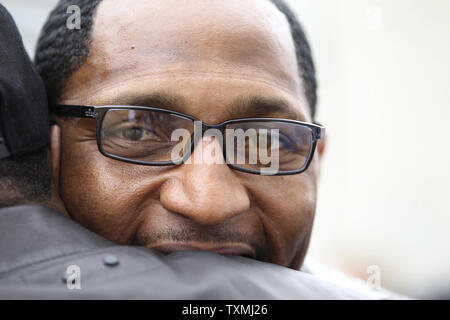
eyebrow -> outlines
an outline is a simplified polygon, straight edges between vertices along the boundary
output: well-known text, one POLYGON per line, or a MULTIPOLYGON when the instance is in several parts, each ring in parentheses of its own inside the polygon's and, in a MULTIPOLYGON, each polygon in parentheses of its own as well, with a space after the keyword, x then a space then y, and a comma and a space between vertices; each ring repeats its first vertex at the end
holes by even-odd
MULTIPOLYGON (((293 120, 306 121, 303 113, 297 110, 293 105, 283 98, 273 97, 250 96, 248 97, 239 97, 233 101, 226 111, 230 118, 236 118, 271 117, 291 119, 293 120)), ((178 112, 190 115, 185 98, 168 92, 157 92, 138 95, 134 93, 123 93, 112 99, 106 104, 115 105, 122 105, 145 106, 154 107, 178 112)))
POLYGON ((247 117, 253 117, 272 116, 294 120, 305 121, 305 116, 290 103, 283 98, 273 97, 268 97, 253 96, 249 97, 242 97, 234 101, 230 109, 233 114, 243 115, 247 117))
POLYGON ((147 94, 137 95, 134 93, 127 93, 121 94, 114 98, 110 100, 108 100, 108 104, 115 105, 147 106, 170 110, 179 112, 186 113, 186 104, 183 98, 179 96, 173 94, 169 94, 164 92, 156 92, 147 94))

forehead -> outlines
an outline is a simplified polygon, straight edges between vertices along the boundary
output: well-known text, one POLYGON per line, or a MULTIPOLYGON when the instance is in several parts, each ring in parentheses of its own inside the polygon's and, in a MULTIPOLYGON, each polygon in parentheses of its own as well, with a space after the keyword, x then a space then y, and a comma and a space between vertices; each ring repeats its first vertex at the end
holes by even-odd
POLYGON ((78 77, 78 85, 85 89, 90 88, 99 92, 106 91, 100 89, 116 87, 134 77, 143 77, 143 82, 147 79, 160 79, 185 75, 210 75, 231 79, 242 79, 246 78, 271 85, 298 99, 303 100, 302 85, 298 72, 295 48, 287 19, 269 0, 146 0, 142 1, 128 0, 104 0, 98 7, 91 38, 91 52, 78 77))

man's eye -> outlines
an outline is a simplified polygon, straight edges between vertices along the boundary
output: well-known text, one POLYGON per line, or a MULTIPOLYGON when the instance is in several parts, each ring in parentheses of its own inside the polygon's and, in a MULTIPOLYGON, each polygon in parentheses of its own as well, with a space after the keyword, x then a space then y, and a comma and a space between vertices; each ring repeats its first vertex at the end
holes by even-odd
POLYGON ((278 146, 280 150, 285 150, 287 151, 293 149, 295 145, 291 138, 284 134, 280 133, 274 134, 276 133, 273 133, 269 135, 263 135, 259 137, 259 143, 265 145, 269 150, 273 147, 272 143, 277 140, 278 140, 278 146))
POLYGON ((294 144, 292 140, 289 138, 283 135, 281 135, 277 138, 279 138, 279 148, 282 150, 291 150, 294 148, 294 144))
POLYGON ((136 126, 131 127, 115 129, 113 135, 114 135, 122 139, 124 139, 132 141, 147 141, 152 140, 157 141, 161 141, 161 139, 157 134, 150 130, 144 127, 136 126))

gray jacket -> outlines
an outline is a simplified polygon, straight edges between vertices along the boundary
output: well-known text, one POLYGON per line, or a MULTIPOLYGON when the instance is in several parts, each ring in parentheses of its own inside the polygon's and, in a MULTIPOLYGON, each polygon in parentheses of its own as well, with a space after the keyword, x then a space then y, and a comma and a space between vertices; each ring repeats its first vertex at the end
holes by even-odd
POLYGON ((119 246, 87 230, 68 218, 45 207, 33 206, 19 206, 0 209, 0 299, 219 299, 365 299, 369 297, 321 280, 310 274, 275 265, 237 256, 224 256, 209 252, 179 252, 165 255, 143 247, 119 246))

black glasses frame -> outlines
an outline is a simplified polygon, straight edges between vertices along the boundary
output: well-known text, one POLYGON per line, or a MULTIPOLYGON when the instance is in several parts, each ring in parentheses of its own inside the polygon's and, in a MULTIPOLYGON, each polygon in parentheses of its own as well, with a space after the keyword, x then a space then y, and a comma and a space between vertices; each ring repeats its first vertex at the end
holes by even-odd
MULTIPOLYGON (((207 124, 194 117, 174 111, 152 107, 119 105, 91 106, 69 105, 56 105, 51 108, 51 112, 57 116, 62 117, 71 117, 92 119, 96 120, 96 134, 98 149, 104 156, 121 161, 140 165, 159 166, 180 165, 192 154, 199 139, 204 135, 205 131, 212 128, 217 129, 223 132, 226 126, 233 123, 254 122, 277 122, 295 124, 307 127, 311 132, 311 142, 308 157, 303 166, 299 169, 287 171, 283 171, 272 174, 280 176, 298 174, 307 170, 313 158, 317 144, 317 141, 325 137, 325 129, 322 125, 287 119, 273 118, 251 118, 231 119, 215 125, 207 124), (105 151, 102 145, 101 129, 106 113, 110 110, 131 110, 153 111, 165 113, 180 117, 194 122, 199 121, 202 123, 202 132, 201 136, 191 138, 191 147, 190 152, 186 152, 179 161, 171 161, 153 162, 134 160, 114 155, 105 151)), ((248 173, 257 174, 261 174, 261 170, 254 170, 240 167, 233 164, 229 161, 225 146, 223 146, 223 155, 227 165, 235 170, 248 173)))

